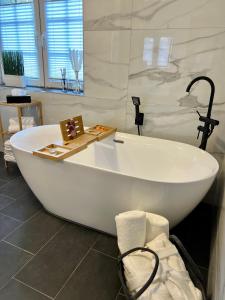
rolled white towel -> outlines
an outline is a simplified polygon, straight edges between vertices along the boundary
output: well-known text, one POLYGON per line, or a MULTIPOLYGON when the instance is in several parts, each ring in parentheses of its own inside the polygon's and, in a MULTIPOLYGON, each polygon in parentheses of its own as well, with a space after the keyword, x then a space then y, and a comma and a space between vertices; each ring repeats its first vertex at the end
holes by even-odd
POLYGON ((117 231, 118 241, 118 245, 121 253, 123 253, 127 251, 136 247, 142 247, 145 245, 146 229, 146 213, 141 211, 127 211, 129 212, 122 213, 116 216, 115 218, 117 231))
POLYGON ((6 140, 4 143, 4 152, 7 151, 11 152, 10 151, 12 152, 12 147, 10 141, 11 140, 6 140))
POLYGON ((144 242, 148 243, 159 235, 163 233, 165 233, 168 238, 169 236, 169 221, 165 218, 159 215, 150 213, 146 213, 146 241, 144 242))

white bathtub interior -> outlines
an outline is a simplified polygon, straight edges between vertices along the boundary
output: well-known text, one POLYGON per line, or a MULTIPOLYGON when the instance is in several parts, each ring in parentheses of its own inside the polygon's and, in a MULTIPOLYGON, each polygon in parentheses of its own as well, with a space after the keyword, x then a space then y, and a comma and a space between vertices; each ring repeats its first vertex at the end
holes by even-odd
MULTIPOLYGON (((117 172, 124 175, 135 177, 147 180, 152 180, 160 182, 175 182, 180 183, 201 180, 210 176, 217 172, 218 165, 213 157, 206 152, 189 145, 176 142, 171 143, 166 140, 134 136, 117 132, 115 136, 111 136, 103 141, 91 144, 84 150, 66 159, 65 161, 73 163, 106 170, 107 171, 117 172), (114 138, 122 141, 125 143, 117 143, 112 140, 114 138)), ((33 134, 26 130, 20 133, 20 138, 16 142, 16 146, 26 151, 32 151, 43 147, 51 143, 62 143, 61 135, 59 126, 54 126, 50 125, 47 132, 43 132, 43 127, 38 127, 33 129, 33 134)))

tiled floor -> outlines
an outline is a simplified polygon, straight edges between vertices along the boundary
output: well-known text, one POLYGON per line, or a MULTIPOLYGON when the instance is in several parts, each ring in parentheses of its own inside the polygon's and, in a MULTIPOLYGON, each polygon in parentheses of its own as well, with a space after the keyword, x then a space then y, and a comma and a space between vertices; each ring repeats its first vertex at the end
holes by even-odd
POLYGON ((30 190, 15 165, 10 165, 9 174, 5 171, 1 155, 0 158, 0 300, 45 300, 49 299, 64 300, 81 299, 104 300, 125 299, 120 293, 121 288, 117 273, 117 261, 118 249, 116 243, 116 239, 111 237, 59 219, 45 212, 40 204, 30 190))
MULTIPOLYGON (((45 212, 40 204, 30 190, 15 165, 11 166, 8 173, 5 171, 2 156, 0 156, 0 300, 45 300, 49 299, 64 300, 115 300, 126 300, 121 292, 121 288, 117 273, 117 259, 118 251, 115 239, 111 237, 59 219, 45 212)), ((182 234, 182 225, 176 229, 178 234, 182 234)), ((199 245, 196 253, 201 250, 199 245)))

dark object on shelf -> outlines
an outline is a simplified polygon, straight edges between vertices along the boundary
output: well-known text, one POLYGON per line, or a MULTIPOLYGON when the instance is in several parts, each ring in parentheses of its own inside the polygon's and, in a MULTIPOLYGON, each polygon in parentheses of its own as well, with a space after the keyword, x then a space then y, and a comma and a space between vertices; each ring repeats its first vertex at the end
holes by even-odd
MULTIPOLYGON (((125 295, 127 300, 135 300, 139 298, 150 286, 153 281, 158 269, 159 264, 159 260, 157 254, 153 251, 147 248, 135 248, 130 250, 118 257, 119 271, 119 276, 122 286, 125 295), (156 263, 153 271, 149 279, 145 284, 135 295, 131 295, 126 285, 126 280, 124 272, 124 268, 122 259, 128 255, 136 251, 141 250, 150 252, 151 253, 155 256, 156 263)), ((183 260, 186 267, 189 273, 191 279, 196 288, 197 288, 201 291, 202 295, 202 300, 209 300, 206 295, 206 291, 204 285, 204 279, 198 267, 193 260, 181 242, 176 236, 172 235, 171 234, 170 239, 170 240, 176 247, 183 260)))
POLYGON ((140 113, 139 109, 140 103, 140 98, 138 97, 132 97, 132 100, 135 107, 136 116, 135 117, 135 125, 137 125, 138 129, 138 134, 141 135, 140 126, 144 125, 143 124, 144 118, 144 113, 140 113))
POLYGON ((7 103, 31 103, 31 96, 14 96, 8 95, 7 97, 6 95, 7 103))
POLYGON ((207 143, 209 138, 212 134, 214 129, 214 127, 219 125, 219 121, 217 120, 212 119, 211 116, 212 108, 214 99, 215 91, 215 86, 213 80, 208 77, 204 76, 200 76, 191 81, 186 90, 186 92, 188 92, 189 93, 191 88, 197 81, 204 80, 208 82, 210 84, 211 88, 211 92, 208 109, 207 116, 205 117, 200 115, 200 114, 197 110, 197 112, 199 116, 199 120, 204 123, 204 126, 198 126, 198 133, 197 140, 199 137, 201 131, 202 133, 202 140, 200 145, 199 148, 206 150, 207 143))

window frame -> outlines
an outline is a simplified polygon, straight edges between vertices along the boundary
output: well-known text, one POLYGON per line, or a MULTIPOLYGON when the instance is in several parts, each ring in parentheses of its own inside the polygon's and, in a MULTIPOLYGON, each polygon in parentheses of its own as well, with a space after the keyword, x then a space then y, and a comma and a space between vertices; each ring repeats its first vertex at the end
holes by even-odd
MULTIPOLYGON (((26 76, 26 85, 33 87, 39 87, 57 89, 62 89, 62 83, 60 79, 52 80, 48 78, 48 44, 46 41, 46 27, 45 4, 45 0, 33 0, 34 13, 35 43, 38 55, 39 71, 40 79, 33 79, 26 76)), ((2 63, 1 52, 2 54, 1 35, 0 37, 0 85, 4 80, 4 73, 2 63)), ((83 25, 83 33, 82 31, 83 39, 83 43, 82 48, 84 49, 84 15, 82 19, 83 25)), ((80 81, 82 86, 84 87, 84 78, 80 81)), ((84 65, 84 56, 83 58, 83 67, 84 65)), ((68 81, 73 82, 73 79, 68 81)), ((81 95, 83 92, 81 89, 81 95)), ((75 83, 75 78, 74 81, 75 83)), ((83 76, 84 77, 84 73, 83 76)))

